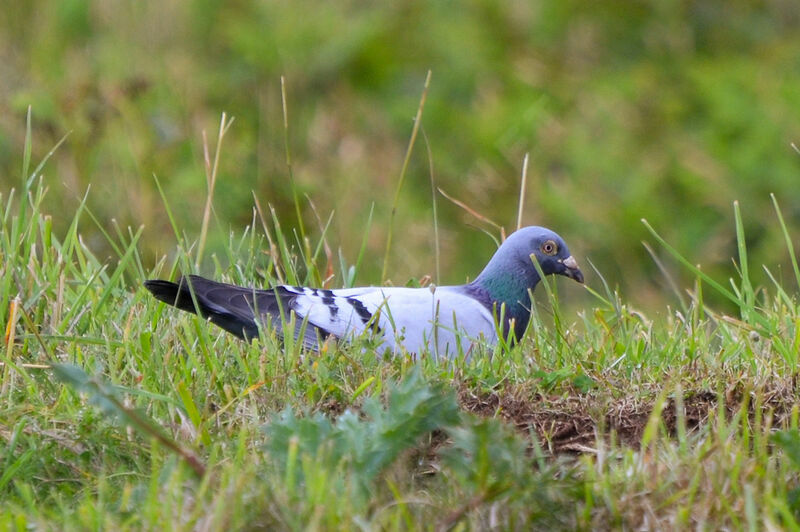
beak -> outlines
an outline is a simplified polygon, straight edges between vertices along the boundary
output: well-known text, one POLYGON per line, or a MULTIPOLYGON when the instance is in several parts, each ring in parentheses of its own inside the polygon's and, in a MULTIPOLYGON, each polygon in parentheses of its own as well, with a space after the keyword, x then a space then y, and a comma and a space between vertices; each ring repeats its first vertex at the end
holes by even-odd
POLYGON ((584 283, 584 278, 583 274, 579 268, 576 260, 571 255, 565 259, 561 263, 567 268, 562 274, 582 284, 584 283))

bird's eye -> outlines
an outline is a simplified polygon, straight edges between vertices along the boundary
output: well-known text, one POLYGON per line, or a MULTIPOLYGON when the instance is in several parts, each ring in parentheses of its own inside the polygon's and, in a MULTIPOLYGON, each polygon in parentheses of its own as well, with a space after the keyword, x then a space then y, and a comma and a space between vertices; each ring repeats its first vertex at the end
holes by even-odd
POLYGON ((555 255, 558 251, 558 247, 556 243, 552 240, 548 240, 541 245, 541 251, 546 255, 550 256, 555 255))

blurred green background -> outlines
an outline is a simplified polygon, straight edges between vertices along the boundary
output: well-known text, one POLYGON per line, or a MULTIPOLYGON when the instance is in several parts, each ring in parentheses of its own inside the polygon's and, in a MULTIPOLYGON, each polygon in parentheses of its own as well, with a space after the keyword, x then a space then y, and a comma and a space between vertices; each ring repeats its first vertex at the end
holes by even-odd
MULTIPOLYGON (((163 183, 180 227, 191 237, 198 236, 206 192, 201 131, 214 138, 223 110, 236 119, 224 142, 209 247, 217 252, 252 219, 253 191, 263 205, 274 204, 286 229, 296 225, 285 155, 280 76, 286 77, 294 174, 301 194, 310 198, 323 220, 335 210, 329 241, 354 263, 373 203, 375 211, 361 283, 378 283, 391 206, 427 70, 434 72, 422 122, 438 187, 510 230, 515 225, 522 160, 530 152, 524 222, 557 229, 583 264, 588 257, 633 304, 656 309, 675 299, 640 241, 650 239, 639 219, 644 217, 691 261, 720 277, 733 276, 736 251, 732 202, 740 199, 752 258, 790 279, 789 261, 768 195, 775 192, 795 236, 800 234, 800 157, 790 146, 800 140, 800 3, 795 0, 625 1, 563 1, 367 2, 164 0, 160 2, 40 0, 7 2, 0 17, 0 185, 4 194, 19 183, 27 105, 33 105, 34 159, 42 157, 66 132, 70 135, 46 168, 47 206, 61 235, 90 182, 89 208, 103 222, 146 227, 141 247, 148 260, 174 252, 176 243, 153 174, 163 183)), ((401 196, 389 276, 396 284, 434 272, 431 176, 425 138, 419 137, 401 196)), ((460 282, 479 271, 494 248, 492 240, 466 224, 488 227, 438 195, 443 282, 460 282)), ((100 252, 107 245, 88 221, 82 229, 86 242, 100 252)), ((312 234, 319 234, 314 212, 304 198, 303 217, 312 234)), ((667 259, 685 287, 692 279, 667 259)))

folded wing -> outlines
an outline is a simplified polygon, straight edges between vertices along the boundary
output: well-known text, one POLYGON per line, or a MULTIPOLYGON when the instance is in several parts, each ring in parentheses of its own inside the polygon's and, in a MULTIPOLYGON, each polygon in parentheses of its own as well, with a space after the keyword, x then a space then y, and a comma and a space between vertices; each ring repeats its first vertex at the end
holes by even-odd
POLYGON ((144 284, 158 299, 186 311, 196 313, 241 338, 250 339, 257 337, 260 326, 271 327, 282 337, 293 312, 295 316, 294 336, 310 349, 318 349, 320 342, 332 336, 349 340, 364 334, 369 334, 381 339, 384 347, 396 352, 402 347, 414 353, 429 349, 436 355, 449 357, 468 351, 471 345, 482 337, 493 343, 497 339, 493 316, 484 305, 463 291, 462 287, 414 288, 376 287, 334 290, 308 288, 284 285, 265 290, 240 287, 195 276, 187 276, 175 283, 157 280, 148 281, 144 284))

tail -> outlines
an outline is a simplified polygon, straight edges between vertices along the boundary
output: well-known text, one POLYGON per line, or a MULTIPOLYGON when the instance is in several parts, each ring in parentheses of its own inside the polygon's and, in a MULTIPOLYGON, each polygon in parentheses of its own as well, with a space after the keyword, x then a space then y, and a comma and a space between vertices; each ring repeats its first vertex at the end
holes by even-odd
POLYGON ((213 281, 197 276, 192 275, 178 279, 177 283, 161 280, 147 280, 144 284, 154 297, 181 310, 197 314, 242 339, 258 338, 258 316, 268 315, 280 317, 280 307, 275 293, 270 290, 257 290, 213 281))

